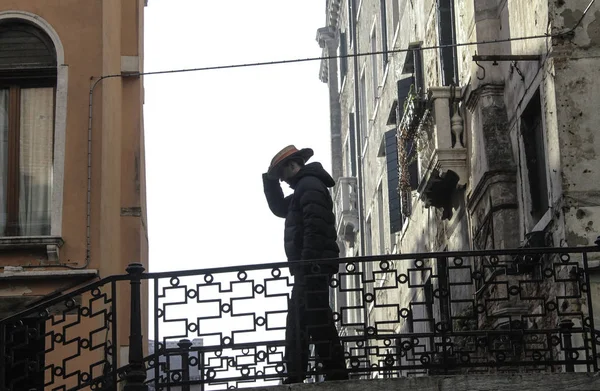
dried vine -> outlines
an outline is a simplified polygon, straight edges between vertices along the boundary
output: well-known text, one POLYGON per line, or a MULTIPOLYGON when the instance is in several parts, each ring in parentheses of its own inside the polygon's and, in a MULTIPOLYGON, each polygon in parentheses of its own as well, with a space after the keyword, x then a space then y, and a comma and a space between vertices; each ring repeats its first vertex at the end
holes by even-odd
POLYGON ((397 132, 397 137, 399 156, 399 178, 400 180, 399 191, 410 191, 410 175, 408 168, 418 157, 416 153, 410 161, 408 160, 412 151, 407 151, 406 146, 408 142, 413 142, 413 148, 417 148, 417 153, 424 147, 423 142, 423 128, 426 123, 429 116, 430 109, 425 110, 421 118, 417 118, 419 115, 417 104, 423 104, 423 102, 418 102, 418 97, 414 91, 414 85, 411 85, 408 95, 404 103, 404 116, 400 119, 397 132), (416 120, 419 121, 415 125, 416 120))
POLYGON ((402 214, 407 217, 411 212, 410 207, 411 181, 409 166, 418 159, 419 153, 426 147, 427 139, 429 138, 428 129, 431 110, 420 105, 426 105, 426 102, 420 100, 414 89, 414 85, 411 85, 409 92, 403 106, 404 115, 399 120, 399 124, 397 128, 398 168, 399 182, 398 189, 399 195, 402 201, 402 214), (412 148, 408 152, 406 147, 408 142, 412 142, 412 148), (417 154, 411 152, 415 147, 417 154), (422 113, 420 109, 425 109, 422 113))

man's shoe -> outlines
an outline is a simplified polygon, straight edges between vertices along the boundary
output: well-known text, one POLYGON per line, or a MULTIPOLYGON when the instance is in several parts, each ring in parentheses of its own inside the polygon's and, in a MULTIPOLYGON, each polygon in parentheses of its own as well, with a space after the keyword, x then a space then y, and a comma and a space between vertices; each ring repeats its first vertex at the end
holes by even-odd
POLYGON ((349 375, 347 371, 345 370, 339 370, 337 371, 333 371, 325 376, 325 381, 340 381, 349 380, 349 375))
POLYGON ((289 378, 285 378, 282 383, 285 384, 292 384, 303 383, 304 380, 296 377, 287 377, 289 378))

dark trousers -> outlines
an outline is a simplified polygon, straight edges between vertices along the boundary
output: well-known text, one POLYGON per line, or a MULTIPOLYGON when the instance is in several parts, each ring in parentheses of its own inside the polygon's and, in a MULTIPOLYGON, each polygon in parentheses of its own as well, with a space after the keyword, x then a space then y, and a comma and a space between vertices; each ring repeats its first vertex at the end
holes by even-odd
POLYGON ((295 275, 295 282, 289 302, 286 329, 286 350, 285 359, 287 363, 288 383, 296 383, 304 380, 308 364, 309 352, 309 344, 312 339, 316 352, 327 380, 343 380, 348 378, 342 346, 333 321, 333 314, 329 304, 329 276, 321 274, 299 273, 295 275))

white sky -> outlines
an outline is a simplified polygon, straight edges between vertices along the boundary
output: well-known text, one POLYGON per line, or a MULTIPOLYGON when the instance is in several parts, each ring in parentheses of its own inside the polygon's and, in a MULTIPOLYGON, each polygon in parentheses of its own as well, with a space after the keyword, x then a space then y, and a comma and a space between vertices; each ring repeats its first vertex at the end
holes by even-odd
MULTIPOLYGON (((311 147, 316 151, 312 161, 320 161, 329 172, 331 167, 330 152, 328 89, 318 78, 320 62, 316 61, 296 64, 149 76, 145 78, 145 122, 148 214, 150 248, 150 272, 285 261, 283 246, 283 220, 272 215, 264 198, 261 176, 275 153, 288 144, 295 144, 298 148, 311 147)), ((145 15, 145 71, 152 71, 321 56, 321 51, 315 39, 317 29, 325 25, 325 0, 150 0, 145 15)))

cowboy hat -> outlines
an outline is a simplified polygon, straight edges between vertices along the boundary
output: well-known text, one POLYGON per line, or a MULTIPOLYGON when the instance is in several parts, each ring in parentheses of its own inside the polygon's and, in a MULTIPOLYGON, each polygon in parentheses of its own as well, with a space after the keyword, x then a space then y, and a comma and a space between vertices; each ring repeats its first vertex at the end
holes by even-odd
POLYGON ((294 145, 289 145, 284 148, 275 155, 272 160, 267 173, 271 178, 278 178, 280 169, 284 163, 294 158, 301 158, 305 162, 309 160, 314 154, 313 150, 309 148, 306 148, 298 150, 294 145))

